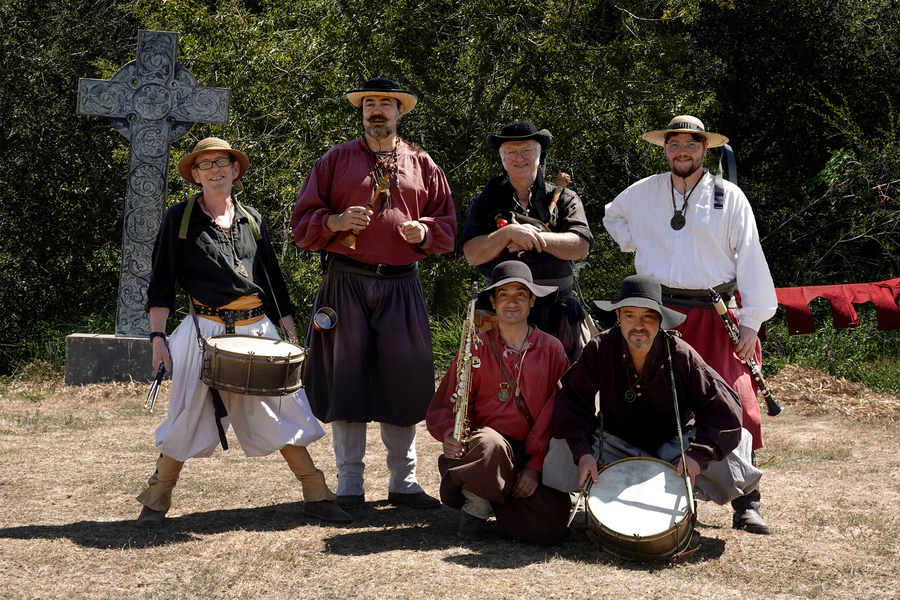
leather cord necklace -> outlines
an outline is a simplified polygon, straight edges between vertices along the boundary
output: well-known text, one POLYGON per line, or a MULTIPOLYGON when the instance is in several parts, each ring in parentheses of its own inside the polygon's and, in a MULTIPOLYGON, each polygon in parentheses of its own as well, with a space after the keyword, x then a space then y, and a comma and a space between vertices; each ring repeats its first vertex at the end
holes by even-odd
POLYGON ((690 197, 702 178, 702 175, 683 199, 683 203, 681 210, 677 210, 674 195, 674 181, 670 175, 670 189, 674 214, 670 222, 672 229, 678 231, 684 228, 686 223, 686 219, 684 214, 690 197))

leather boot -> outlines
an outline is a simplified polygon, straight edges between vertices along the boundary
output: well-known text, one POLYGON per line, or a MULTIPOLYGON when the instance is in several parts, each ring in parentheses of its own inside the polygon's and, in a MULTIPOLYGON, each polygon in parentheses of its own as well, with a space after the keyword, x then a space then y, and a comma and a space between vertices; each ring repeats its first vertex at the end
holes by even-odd
POLYGON ((137 497, 138 501, 144 505, 142 511, 135 524, 138 527, 160 527, 164 521, 165 514, 171 506, 171 499, 172 491, 176 484, 184 463, 162 454, 157 459, 156 469, 154 473, 148 480, 148 488, 137 497))
POLYGON ((735 511, 733 515, 733 528, 738 529, 743 529, 751 533, 760 534, 770 534, 770 528, 762 518, 759 512, 761 501, 761 497, 759 487, 748 494, 737 498, 732 501, 732 507, 735 511))

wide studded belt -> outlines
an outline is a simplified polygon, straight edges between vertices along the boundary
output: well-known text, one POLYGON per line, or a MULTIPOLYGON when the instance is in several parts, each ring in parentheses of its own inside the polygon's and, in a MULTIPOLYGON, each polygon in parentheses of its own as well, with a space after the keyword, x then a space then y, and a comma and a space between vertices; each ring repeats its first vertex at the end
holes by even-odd
POLYGON ((226 329, 225 333, 231 334, 235 333, 235 323, 238 321, 248 320, 265 314, 265 307, 261 306, 254 308, 233 310, 235 309, 229 309, 215 308, 195 303, 192 304, 197 315, 219 318, 225 325, 226 329))

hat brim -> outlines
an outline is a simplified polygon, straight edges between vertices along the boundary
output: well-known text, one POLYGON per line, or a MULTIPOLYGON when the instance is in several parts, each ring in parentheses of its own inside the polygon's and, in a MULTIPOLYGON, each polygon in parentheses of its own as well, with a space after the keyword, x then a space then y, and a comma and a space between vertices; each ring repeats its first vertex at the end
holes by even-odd
POLYGON ((606 313, 613 312, 617 309, 626 307, 643 308, 654 310, 660 314, 660 329, 673 329, 682 324, 686 320, 686 315, 658 304, 656 301, 646 298, 635 297, 616 301, 594 301, 591 303, 593 308, 606 313))
POLYGON ((360 89, 347 91, 345 95, 350 102, 359 109, 365 96, 370 96, 389 97, 398 99, 404 108, 403 114, 407 114, 413 110, 417 104, 417 97, 414 93, 405 91, 389 90, 360 89))
POLYGON ((650 131, 641 135, 643 139, 652 144, 660 146, 665 146, 666 136, 670 134, 678 134, 683 133, 702 136, 706 139, 709 148, 720 147, 728 143, 729 138, 720 134, 689 129, 665 129, 650 131))
POLYGON ((194 160, 196 156, 204 152, 218 150, 230 153, 240 165, 240 172, 234 181, 237 182, 245 175, 249 168, 249 159, 245 154, 237 150, 221 147, 210 147, 197 151, 193 152, 185 156, 178 162, 177 169, 181 177, 188 182, 195 185, 200 185, 200 182, 195 179, 193 173, 194 160))
POLYGON ((552 136, 547 129, 543 129, 535 133, 523 136, 505 136, 489 134, 486 138, 487 144, 495 151, 499 153, 501 145, 506 142, 513 142, 533 140, 537 141, 541 146, 542 150, 546 150, 552 141, 552 136))
POLYGON ((559 290, 556 286, 548 286, 538 285, 525 279, 517 277, 510 277, 501 280, 478 293, 478 298, 482 307, 488 310, 494 310, 490 300, 493 294, 494 289, 510 283, 520 283, 526 286, 535 296, 544 297, 554 294, 559 290))

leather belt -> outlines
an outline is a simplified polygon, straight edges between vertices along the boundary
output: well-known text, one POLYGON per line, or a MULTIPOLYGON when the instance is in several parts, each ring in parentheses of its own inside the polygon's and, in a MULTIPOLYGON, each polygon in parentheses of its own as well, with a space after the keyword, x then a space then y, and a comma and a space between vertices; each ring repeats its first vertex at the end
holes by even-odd
POLYGON ((371 263, 358 260, 342 254, 332 253, 332 260, 333 270, 337 272, 350 272, 381 277, 398 277, 414 273, 418 271, 417 263, 413 263, 404 265, 393 265, 382 263, 371 263))
MULTIPOLYGON (((663 305, 686 309, 697 307, 706 308, 714 308, 708 290, 694 290, 670 288, 661 284, 663 305)), ((727 308, 732 309, 739 308, 733 293, 737 286, 736 279, 714 287, 713 289, 720 295, 727 308)))
POLYGON ((216 308, 193 303, 194 310, 198 315, 215 317, 220 319, 224 322, 226 329, 226 333, 231 334, 235 333, 235 322, 238 321, 248 320, 259 316, 265 314, 265 307, 261 306, 254 308, 237 310, 216 308))

